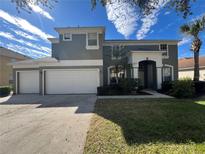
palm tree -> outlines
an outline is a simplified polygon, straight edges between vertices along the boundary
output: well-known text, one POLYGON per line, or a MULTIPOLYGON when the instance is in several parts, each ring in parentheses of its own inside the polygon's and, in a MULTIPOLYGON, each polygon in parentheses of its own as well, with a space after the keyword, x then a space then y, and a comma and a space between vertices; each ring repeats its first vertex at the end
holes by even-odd
POLYGON ((199 37, 199 33, 205 30, 205 15, 203 15, 201 19, 198 19, 193 22, 192 22, 188 24, 183 25, 180 27, 180 31, 185 34, 189 36, 192 36, 193 37, 192 46, 191 44, 191 49, 194 53, 194 76, 193 80, 195 81, 199 81, 199 53, 202 43, 202 42, 199 37))

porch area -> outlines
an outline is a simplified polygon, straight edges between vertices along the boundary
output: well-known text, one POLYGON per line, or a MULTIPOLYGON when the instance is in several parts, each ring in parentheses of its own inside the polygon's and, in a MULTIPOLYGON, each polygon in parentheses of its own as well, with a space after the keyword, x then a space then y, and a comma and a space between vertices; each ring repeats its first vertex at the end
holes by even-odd
POLYGON ((139 85, 140 86, 144 89, 149 89, 156 90, 161 88, 161 85, 163 81, 169 81, 173 80, 173 66, 163 65, 162 60, 163 59, 162 55, 163 51, 131 51, 129 55, 129 60, 128 62, 131 66, 131 78, 138 79, 139 85))

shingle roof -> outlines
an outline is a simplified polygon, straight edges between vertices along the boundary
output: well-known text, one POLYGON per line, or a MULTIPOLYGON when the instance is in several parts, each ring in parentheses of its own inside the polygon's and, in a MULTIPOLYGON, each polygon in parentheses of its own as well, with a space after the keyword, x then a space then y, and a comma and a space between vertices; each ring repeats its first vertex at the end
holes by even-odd
MULTIPOLYGON (((178 60, 178 64, 179 68, 193 68, 194 66, 194 61, 193 57, 188 57, 190 58, 183 58, 178 60)), ((205 56, 201 57, 199 57, 199 65, 200 67, 205 66, 205 56)))

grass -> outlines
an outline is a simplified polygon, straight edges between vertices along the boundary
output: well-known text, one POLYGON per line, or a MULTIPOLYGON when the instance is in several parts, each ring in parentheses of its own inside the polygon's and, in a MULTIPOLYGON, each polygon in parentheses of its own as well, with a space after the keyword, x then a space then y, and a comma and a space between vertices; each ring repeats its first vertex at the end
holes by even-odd
POLYGON ((140 153, 149 154, 153 153, 172 154, 181 154, 194 153, 198 154, 205 153, 205 98, 198 100, 161 99, 118 100, 98 100, 95 107, 95 113, 92 119, 85 146, 84 151, 85 154, 124 153, 140 153))

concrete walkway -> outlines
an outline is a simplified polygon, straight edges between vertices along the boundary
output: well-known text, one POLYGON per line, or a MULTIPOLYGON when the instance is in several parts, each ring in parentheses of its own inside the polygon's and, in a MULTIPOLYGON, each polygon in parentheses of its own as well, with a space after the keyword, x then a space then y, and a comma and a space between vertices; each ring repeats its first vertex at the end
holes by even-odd
POLYGON ((144 92, 149 94, 151 95, 126 95, 110 96, 98 96, 98 99, 139 99, 154 98, 174 98, 174 97, 159 93, 155 91, 151 90, 144 90, 141 92, 144 92))
POLYGON ((10 97, 0 98, 0 154, 35 154, 39 153, 44 154, 82 154, 86 138, 87 132, 89 128, 90 121, 92 113, 96 99, 96 96, 92 95, 48 95, 44 96, 36 95, 18 95, 10 97))

